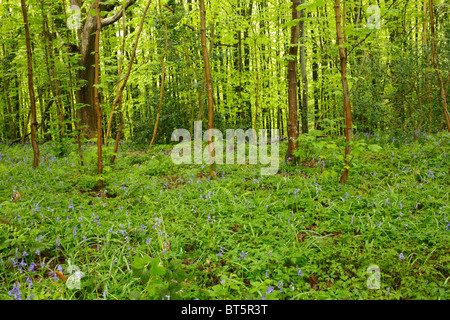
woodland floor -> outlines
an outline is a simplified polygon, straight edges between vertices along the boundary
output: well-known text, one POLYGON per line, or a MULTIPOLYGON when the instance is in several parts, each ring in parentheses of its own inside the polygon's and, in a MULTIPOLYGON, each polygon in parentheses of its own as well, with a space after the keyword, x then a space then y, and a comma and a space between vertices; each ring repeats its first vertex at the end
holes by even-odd
MULTIPOLYGON (((103 176, 105 189, 96 188, 96 146, 84 147, 85 167, 80 167, 75 146, 69 146, 66 156, 55 157, 55 147, 48 143, 41 146, 41 162, 39 168, 31 169, 32 151, 30 145, 9 147, 0 143, 0 299, 280 299, 450 299, 450 212, 449 208, 450 156, 450 134, 421 135, 417 138, 361 135, 355 141, 382 146, 378 153, 363 149, 352 162, 349 180, 345 185, 339 184, 340 162, 336 155, 342 151, 313 150, 298 166, 289 166, 280 160, 279 174, 271 176, 260 176, 260 165, 218 165, 216 181, 209 180, 207 165, 174 165, 169 154, 173 146, 156 146, 149 152, 137 151, 124 143, 113 167, 106 165, 103 176), (70 289, 64 282, 74 280, 70 289)), ((106 164, 111 151, 106 150, 104 159, 106 164)), ((280 149, 280 157, 286 150, 284 143, 280 149)))

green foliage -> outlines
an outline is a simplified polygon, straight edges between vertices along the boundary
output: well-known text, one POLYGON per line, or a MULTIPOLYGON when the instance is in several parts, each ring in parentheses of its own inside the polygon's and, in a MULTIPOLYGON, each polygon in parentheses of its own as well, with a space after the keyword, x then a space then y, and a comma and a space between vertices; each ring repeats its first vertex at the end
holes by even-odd
POLYGON ((182 267, 181 259, 171 259, 165 268, 163 261, 158 258, 151 258, 148 256, 142 257, 144 258, 135 257, 131 267, 133 271, 133 276, 138 277, 143 284, 146 284, 145 288, 143 292, 134 291, 130 292, 130 298, 134 300, 139 299, 155 299, 160 300, 166 297, 177 300, 182 298, 182 286, 181 282, 186 280, 186 274, 182 267))
MULTIPOLYGON (((97 189, 95 170, 80 167, 75 145, 67 156, 55 157, 50 145, 42 146, 43 165, 30 171, 29 147, 0 145, 0 198, 0 260, 1 297, 14 300, 13 285, 19 282, 23 299, 131 299, 355 299, 442 299, 448 296, 449 264, 446 245, 448 236, 448 177, 450 134, 422 135, 420 139, 399 136, 399 148, 388 135, 356 135, 352 146, 356 156, 352 159, 349 182, 343 186, 337 183, 341 167, 342 145, 327 138, 314 139, 322 133, 313 131, 310 135, 316 161, 292 165, 280 164, 279 175, 259 176, 260 165, 217 165, 217 180, 209 180, 201 165, 172 167, 169 154, 170 146, 156 146, 152 152, 132 151, 119 152, 117 161, 104 176, 105 189, 97 189), (70 289, 52 273, 60 268, 67 279, 71 274, 76 265, 84 275, 80 280, 80 289, 70 289), (377 265, 381 273, 380 289, 369 289, 367 267, 377 265), (33 288, 29 288, 27 277, 33 278, 33 288)), ((84 146, 86 163, 95 158, 96 146, 84 146)), ((280 151, 287 150, 284 142, 280 151)))

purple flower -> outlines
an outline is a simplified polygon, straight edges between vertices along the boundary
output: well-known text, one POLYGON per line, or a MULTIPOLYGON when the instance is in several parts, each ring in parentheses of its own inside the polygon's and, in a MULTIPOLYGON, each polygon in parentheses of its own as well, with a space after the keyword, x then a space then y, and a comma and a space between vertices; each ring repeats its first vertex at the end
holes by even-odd
POLYGON ((220 247, 220 252, 217 254, 216 255, 217 257, 222 256, 223 256, 224 247, 220 247))
POLYGON ((269 294, 274 291, 274 289, 270 284, 269 287, 267 289, 266 294, 269 294))
POLYGON ((21 283, 15 282, 13 286, 13 289, 8 292, 9 295, 14 297, 17 300, 22 300, 21 295, 21 293, 19 289, 21 283))
POLYGON ((23 258, 22 258, 20 263, 19 266, 24 267, 26 266, 26 264, 23 258))
POLYGON ((245 252, 241 252, 239 259, 239 260, 244 259, 246 259, 247 255, 247 253, 245 252))
POLYGON ((29 267, 28 270, 29 273, 30 271, 35 272, 34 269, 34 267, 37 265, 33 262, 32 262, 29 267))
POLYGON ((404 257, 403 253, 400 253, 399 258, 399 260, 403 260, 404 258, 404 257))
POLYGON ((26 282, 28 283, 30 290, 33 286, 33 282, 31 278, 29 277, 27 277, 26 282))

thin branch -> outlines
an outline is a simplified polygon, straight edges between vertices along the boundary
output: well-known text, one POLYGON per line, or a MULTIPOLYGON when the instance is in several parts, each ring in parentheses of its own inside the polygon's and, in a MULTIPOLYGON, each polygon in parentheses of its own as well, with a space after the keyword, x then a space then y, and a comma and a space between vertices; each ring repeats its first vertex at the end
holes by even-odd
POLYGON ((119 20, 122 16, 125 10, 126 10, 137 1, 135 0, 128 0, 127 2, 117 13, 110 17, 108 17, 101 19, 101 26, 102 28, 114 23, 119 20))

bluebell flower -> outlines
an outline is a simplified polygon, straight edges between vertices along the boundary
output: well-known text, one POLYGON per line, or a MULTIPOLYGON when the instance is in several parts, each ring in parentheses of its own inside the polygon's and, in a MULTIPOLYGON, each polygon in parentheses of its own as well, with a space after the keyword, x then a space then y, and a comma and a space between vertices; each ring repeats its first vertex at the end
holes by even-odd
POLYGON ((242 251, 240 254, 239 260, 244 259, 246 259, 247 255, 247 253, 242 251))
POLYGON ((21 295, 20 288, 19 290, 20 284, 21 283, 15 282, 13 285, 13 289, 8 292, 9 295, 14 297, 14 299, 18 300, 22 300, 21 295))
POLYGON ((270 284, 269 287, 267 289, 266 294, 269 294, 274 291, 274 289, 270 284))
POLYGON ((23 258, 22 257, 20 264, 19 265, 23 267, 27 266, 26 265, 26 264, 23 258))
POLYGON ((35 272, 34 269, 34 267, 37 265, 33 262, 32 262, 29 267, 28 270, 28 272, 35 272))
POLYGON ((30 290, 33 286, 33 282, 31 278, 29 276, 28 278, 27 276, 26 281, 28 283, 30 290))

